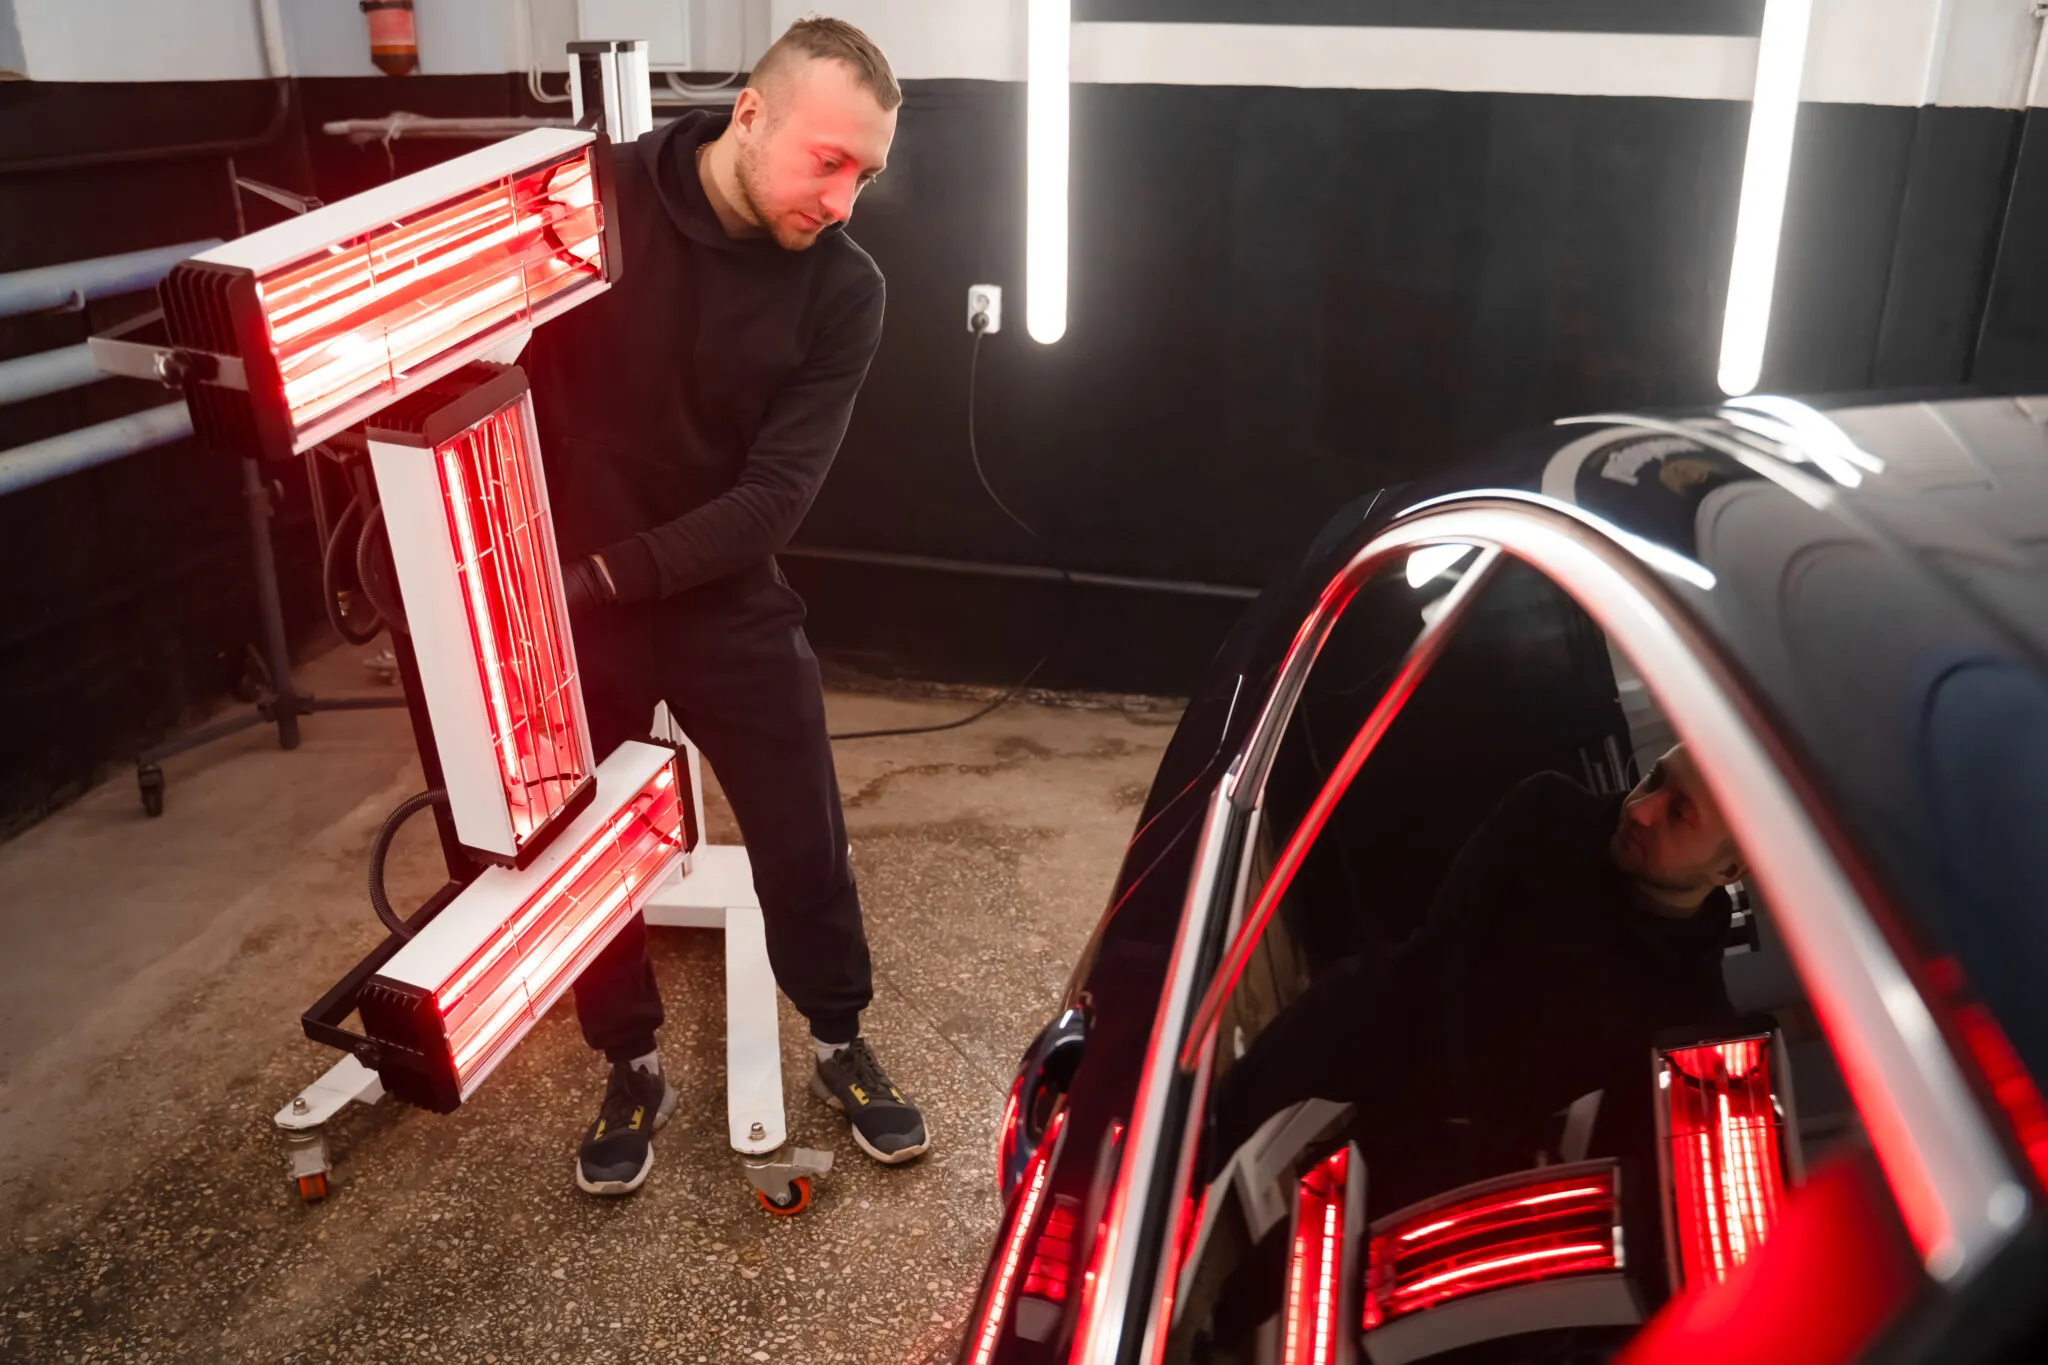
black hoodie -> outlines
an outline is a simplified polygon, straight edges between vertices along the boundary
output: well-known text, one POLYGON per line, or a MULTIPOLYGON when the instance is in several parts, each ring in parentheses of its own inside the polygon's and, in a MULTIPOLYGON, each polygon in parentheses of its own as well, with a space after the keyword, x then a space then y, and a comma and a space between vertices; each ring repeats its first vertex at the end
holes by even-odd
POLYGON ((825 479, 883 329, 884 280, 873 260, 834 224, 806 252, 785 251, 767 237, 735 239, 725 233, 696 173, 695 151, 724 131, 729 117, 695 110, 615 151, 615 215, 624 267, 612 290, 539 329, 526 354, 560 550, 567 556, 601 552, 623 603, 748 588, 777 574, 771 556, 786 544, 825 479))

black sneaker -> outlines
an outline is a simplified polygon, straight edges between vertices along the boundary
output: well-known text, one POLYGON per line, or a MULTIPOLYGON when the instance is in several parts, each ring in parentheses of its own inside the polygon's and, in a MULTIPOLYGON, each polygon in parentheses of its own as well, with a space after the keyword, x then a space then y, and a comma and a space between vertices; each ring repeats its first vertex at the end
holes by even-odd
POLYGON ((579 1188, 593 1195, 620 1195, 632 1193, 644 1183, 653 1163, 651 1135, 671 1118, 677 1103, 677 1091, 660 1075, 623 1064, 613 1064, 600 1114, 585 1136, 578 1153, 576 1178, 579 1188))
POLYGON ((866 1038, 858 1038, 816 1066, 811 1081, 812 1092, 849 1117, 855 1140, 870 1157, 884 1164, 903 1164, 923 1154, 930 1144, 921 1112, 889 1081, 866 1038))

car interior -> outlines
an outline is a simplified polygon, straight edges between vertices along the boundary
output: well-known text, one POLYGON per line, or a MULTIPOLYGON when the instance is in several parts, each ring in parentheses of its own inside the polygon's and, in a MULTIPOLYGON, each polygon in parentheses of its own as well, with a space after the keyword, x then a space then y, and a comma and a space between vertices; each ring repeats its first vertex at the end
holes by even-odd
MULTIPOLYGON (((1855 1109, 1768 906, 1739 874, 1689 912, 1644 909, 1655 866, 1625 868, 1624 797, 1670 787, 1664 810, 1682 805, 1671 718, 1587 614, 1539 571, 1507 559, 1470 596, 1443 649, 1308 845, 1218 1022, 1194 1165, 1184 1196, 1167 1357, 1175 1361, 1565 1362, 1613 1360, 1662 1304, 1690 1283, 1726 1276, 1757 1249, 1816 1162, 1865 1144, 1855 1109)), ((1422 626, 1478 557, 1432 546, 1362 585, 1318 654, 1268 774, 1238 915, 1245 914, 1422 626)))

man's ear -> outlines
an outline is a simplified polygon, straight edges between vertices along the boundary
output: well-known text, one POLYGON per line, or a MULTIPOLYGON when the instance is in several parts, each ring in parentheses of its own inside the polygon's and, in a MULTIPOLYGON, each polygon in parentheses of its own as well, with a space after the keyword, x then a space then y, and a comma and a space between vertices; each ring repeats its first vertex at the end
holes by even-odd
POLYGON ((1743 860, 1736 858, 1725 865, 1715 874, 1717 884, 1724 887, 1747 877, 1748 870, 1743 860))
POLYGON ((732 126, 749 134, 757 131, 765 107, 759 91, 752 87, 742 88, 736 99, 732 116, 732 126))

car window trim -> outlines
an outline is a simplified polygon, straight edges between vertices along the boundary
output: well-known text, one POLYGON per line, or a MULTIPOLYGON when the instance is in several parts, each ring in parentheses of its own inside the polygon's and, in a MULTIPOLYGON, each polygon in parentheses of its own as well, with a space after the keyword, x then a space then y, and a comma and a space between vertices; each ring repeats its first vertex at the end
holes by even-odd
MULTIPOLYGON (((1481 545, 1479 557, 1447 593, 1438 612, 1426 617, 1404 654, 1394 677, 1385 687, 1283 847, 1208 984, 1192 1018, 1177 1062, 1181 1071, 1190 1074, 1291 879, 1349 785, 1442 652, 1477 592, 1490 580, 1502 556, 1497 548, 1481 545)), ((1262 809, 1264 784, 1279 744, 1268 736, 1283 733, 1323 643, 1364 580, 1397 554, 1368 558, 1363 553, 1352 561, 1319 600, 1317 611, 1328 616, 1313 629, 1305 622, 1283 672, 1285 691, 1278 687, 1261 714, 1249 753, 1260 757, 1247 765, 1239 793, 1241 804, 1262 809)))
MULTIPOLYGON (((1244 744, 1210 796, 1162 994, 1111 1194, 1092 1255, 1102 1270, 1086 1293, 1071 1365, 1114 1365, 1132 1322, 1130 1292, 1136 1273, 1141 1228, 1130 1225, 1132 1190, 1150 1190, 1156 1180, 1167 1101, 1174 1086, 1185 1080, 1177 1061, 1197 960, 1220 902, 1219 874, 1233 823, 1242 837, 1253 828, 1273 754, 1315 659, 1335 622, 1368 577, 1412 550, 1437 541, 1427 536, 1390 541, 1381 536, 1356 553, 1327 585, 1290 644, 1277 679, 1244 744)), ((1473 545, 1482 552, 1452 588, 1442 609, 1424 620, 1403 656, 1403 670, 1420 660, 1411 687, 1434 660, 1479 583, 1489 577, 1500 560, 1499 550, 1482 542, 1446 536, 1442 540, 1473 545)), ((1165 1339, 1153 1330, 1157 1296, 1148 1294, 1139 1326, 1145 1350, 1156 1356, 1165 1339)), ((1235 915, 1244 879, 1236 876, 1226 913, 1235 915)), ((1185 1131, 1176 1147, 1176 1173, 1187 1157, 1185 1131)))
MULTIPOLYGON (((1203 821, 1188 890, 1169 961, 1168 975, 1154 1024, 1112 1191, 1092 1254, 1102 1271, 1086 1289, 1081 1314, 1085 1334, 1076 1343, 1071 1365, 1114 1365, 1129 1321, 1130 1291, 1141 1245, 1129 1215, 1146 1211, 1131 1202, 1134 1189, 1149 1192, 1156 1178, 1162 1124, 1170 1091, 1183 1080, 1174 1059, 1185 1018, 1197 960, 1215 906, 1220 873, 1233 826, 1241 826, 1245 813, 1235 801, 1235 788, 1242 769, 1234 764, 1212 793, 1203 821)), ((1144 1316, 1151 1317, 1149 1299, 1144 1316)))

